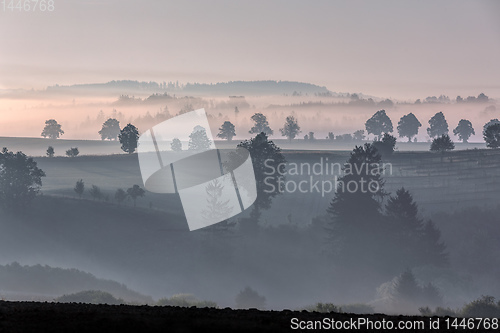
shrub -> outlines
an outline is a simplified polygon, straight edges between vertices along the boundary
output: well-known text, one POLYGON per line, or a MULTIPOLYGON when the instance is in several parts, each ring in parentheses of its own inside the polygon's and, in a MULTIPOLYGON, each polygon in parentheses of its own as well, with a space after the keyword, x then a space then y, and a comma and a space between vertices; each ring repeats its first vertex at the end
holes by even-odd
POLYGON ((162 306, 173 306, 186 307, 190 307, 194 306, 198 308, 203 308, 207 307, 212 308, 217 308, 217 303, 210 301, 201 301, 197 299, 194 295, 190 294, 176 294, 169 298, 162 298, 158 300, 157 305, 162 306))
POLYGON ((430 151, 434 151, 443 153, 446 151, 453 150, 455 147, 454 143, 453 143, 448 135, 444 134, 440 137, 438 137, 433 140, 431 144, 430 151))
POLYGON ((359 303, 354 304, 350 304, 338 306, 332 303, 323 303, 319 302, 312 306, 306 308, 304 309, 311 312, 330 313, 332 312, 337 313, 344 313, 365 314, 374 313, 374 309, 371 305, 359 303))
POLYGON ((478 299, 466 304, 461 310, 454 310, 448 307, 449 308, 437 307, 433 312, 428 306, 419 308, 419 312, 424 316, 442 316, 459 317, 482 318, 496 318, 500 317, 500 302, 495 303, 495 298, 491 296, 483 296, 478 299))
POLYGON ((66 155, 69 157, 74 157, 78 155, 79 153, 79 151, 77 147, 73 148, 70 148, 70 149, 66 151, 66 155))
POLYGON ((386 157, 392 155, 394 151, 397 139, 395 137, 387 133, 385 133, 380 141, 375 141, 373 142, 373 146, 375 147, 382 157, 386 157))
POLYGON ((459 315, 460 314, 456 311, 448 307, 447 308, 439 307, 435 307, 437 308, 433 311, 427 306, 419 308, 419 312, 420 312, 422 316, 440 316, 445 317, 443 316, 458 317, 459 315))
POLYGON ((46 155, 49 157, 53 157, 55 153, 54 148, 51 146, 50 145, 46 151, 46 155))
POLYGON ((59 297, 55 299, 56 302, 65 303, 81 303, 100 304, 104 304, 115 305, 124 304, 124 300, 115 298, 111 293, 95 290, 86 290, 88 291, 83 291, 72 294, 64 295, 59 297))
POLYGON ((89 188, 89 192, 93 199, 95 200, 99 200, 103 198, 104 196, 101 190, 98 186, 94 185, 93 184, 90 190, 89 188))
POLYGON ((332 303, 324 303, 318 302, 320 303, 317 303, 313 306, 305 309, 311 311, 313 311, 323 313, 328 313, 332 312, 336 313, 340 313, 341 309, 337 306, 332 303))
POLYGON ((434 313, 435 316, 443 316, 458 317, 459 315, 456 311, 448 307, 446 308, 440 307, 436 307, 436 309, 434 313))
POLYGON ((482 296, 482 297, 469 303, 465 305, 460 314, 464 317, 474 317, 495 318, 500 317, 500 302, 496 304, 495 302, 495 298, 491 296, 482 296))
POLYGON ((237 308, 257 308, 261 309, 265 308, 266 297, 259 295, 256 291, 249 287, 246 287, 244 290, 240 291, 236 298, 236 304, 237 308))
POLYGON ((366 304, 360 303, 357 303, 353 304, 341 305, 340 310, 344 313, 365 314, 370 314, 374 313, 375 310, 373 306, 366 304))

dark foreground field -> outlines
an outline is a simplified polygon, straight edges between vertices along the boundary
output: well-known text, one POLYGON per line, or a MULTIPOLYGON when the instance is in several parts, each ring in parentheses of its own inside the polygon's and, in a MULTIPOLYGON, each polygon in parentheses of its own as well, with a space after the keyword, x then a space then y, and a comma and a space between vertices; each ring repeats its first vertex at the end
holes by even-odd
MULTIPOLYGON (((344 331, 360 331, 395 332, 400 331, 417 332, 448 332, 453 330, 447 330, 446 317, 388 316, 379 314, 369 315, 342 314, 332 313, 328 314, 302 311, 261 311, 254 309, 242 310, 203 308, 160 307, 119 305, 99 305, 68 303, 8 302, 0 301, 0 332, 7 332, 170 332, 289 332, 320 331, 312 329, 310 330, 292 329, 292 324, 302 321, 304 326, 311 321, 322 321, 326 318, 346 322, 356 322, 360 319, 371 323, 344 331), (426 327, 420 330, 411 329, 403 330, 397 329, 400 324, 410 325, 421 321, 426 327), (381 325, 384 320, 386 328, 392 324, 394 329, 388 330, 371 328, 367 325, 381 325), (439 322, 439 329, 430 329, 431 320, 436 328, 439 322)), ((323 329, 327 331, 332 329, 323 329)))

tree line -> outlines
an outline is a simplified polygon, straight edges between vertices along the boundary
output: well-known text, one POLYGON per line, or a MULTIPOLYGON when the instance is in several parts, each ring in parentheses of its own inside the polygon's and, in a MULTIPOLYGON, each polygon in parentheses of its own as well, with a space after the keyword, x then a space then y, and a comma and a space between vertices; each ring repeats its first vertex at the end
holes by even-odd
MULTIPOLYGON (((121 130, 119 120, 113 118, 109 118, 102 124, 102 128, 98 132, 102 140, 112 140, 121 142, 121 149, 128 153, 136 152, 139 129, 130 123, 121 130)), ((449 136, 448 123, 443 112, 439 112, 429 119, 427 133, 432 140, 431 151, 440 151, 453 149, 454 145, 449 136)), ((375 136, 375 141, 382 141, 384 134, 394 133, 393 123, 384 110, 379 110, 365 122, 366 132, 375 136)), ((412 112, 401 117, 396 128, 400 138, 407 138, 408 142, 417 141, 416 137, 422 124, 412 112)), ((500 148, 500 120, 492 119, 483 126, 483 138, 489 148, 500 148)), ((291 115, 286 117, 284 124, 279 130, 282 136, 291 141, 296 138, 302 132, 296 116, 291 115)), ((270 126, 266 116, 261 113, 255 113, 251 118, 253 125, 248 132, 252 134, 264 133, 269 136, 274 135, 274 131, 270 126)), ((462 142, 467 143, 469 138, 476 133, 471 121, 462 118, 453 130, 453 134, 459 138, 462 142)), ((332 141, 349 142, 366 140, 365 130, 358 130, 351 134, 336 135, 330 131, 325 138, 332 141)), ((65 133, 55 119, 50 119, 45 122, 45 126, 41 134, 44 137, 56 139, 65 133)), ((236 135, 235 125, 230 121, 225 121, 218 130, 217 137, 231 142, 236 135)), ((189 144, 189 149, 202 149, 208 140, 207 134, 199 133, 195 130, 190 138, 194 142, 199 142, 199 144, 189 144)), ((178 138, 174 138, 171 144, 172 151, 182 151, 182 143, 178 138)), ((66 156, 73 157, 80 153, 76 146, 66 151, 66 156)), ((307 141, 313 141, 317 139, 313 131, 310 131, 302 138, 307 141)), ((55 154, 53 146, 49 146, 46 153, 50 158, 55 154)))

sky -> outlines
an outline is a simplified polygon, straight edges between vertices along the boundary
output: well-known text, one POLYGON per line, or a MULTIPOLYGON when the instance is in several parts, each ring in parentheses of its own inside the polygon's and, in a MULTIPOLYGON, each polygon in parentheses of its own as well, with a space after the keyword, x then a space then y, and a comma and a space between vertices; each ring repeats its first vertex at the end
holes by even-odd
POLYGON ((400 99, 421 98, 431 95, 476 95, 481 92, 500 98, 500 1, 259 1, 199 1, 55 0, 53 12, 36 10, 28 12, 0 8, 0 89, 42 89, 48 85, 104 82, 123 79, 151 81, 212 82, 236 80, 288 80, 315 83, 338 92, 360 92, 370 95, 400 99))

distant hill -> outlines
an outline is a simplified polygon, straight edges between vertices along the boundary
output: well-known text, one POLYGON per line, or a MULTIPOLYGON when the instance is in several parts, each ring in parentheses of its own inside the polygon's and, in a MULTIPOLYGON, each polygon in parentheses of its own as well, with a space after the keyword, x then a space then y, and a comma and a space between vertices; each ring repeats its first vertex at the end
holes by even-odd
POLYGON ((212 83, 188 83, 184 85, 152 82, 144 82, 128 80, 113 81, 103 83, 79 84, 62 86, 56 85, 47 87, 47 92, 110 92, 123 94, 144 93, 155 93, 166 92, 171 94, 214 95, 284 95, 293 95, 318 94, 334 96, 335 94, 329 91, 326 87, 308 83, 288 81, 275 81, 271 80, 261 81, 236 81, 212 83))
POLYGON ((78 84, 70 85, 57 85, 47 87, 47 91, 63 91, 68 90, 95 91, 99 90, 120 91, 142 91, 153 92, 160 91, 160 85, 155 82, 150 82, 127 80, 120 80, 116 81, 115 80, 104 83, 78 84))
POLYGON ((64 294, 76 292, 87 289, 97 289, 111 293, 127 301, 142 304, 146 303, 153 304, 152 298, 128 289, 125 285, 119 283, 111 280, 100 279, 91 274, 75 269, 66 269, 54 267, 38 265, 30 266, 14 262, 6 265, 0 265, 0 295, 5 298, 12 299, 33 299, 46 298, 50 295, 59 296, 64 294))
POLYGON ((275 81, 270 80, 266 81, 234 81, 212 84, 187 83, 184 87, 182 92, 191 93, 238 95, 280 95, 285 94, 292 95, 295 93, 296 95, 305 94, 324 94, 329 93, 328 88, 308 83, 285 81, 275 81))

